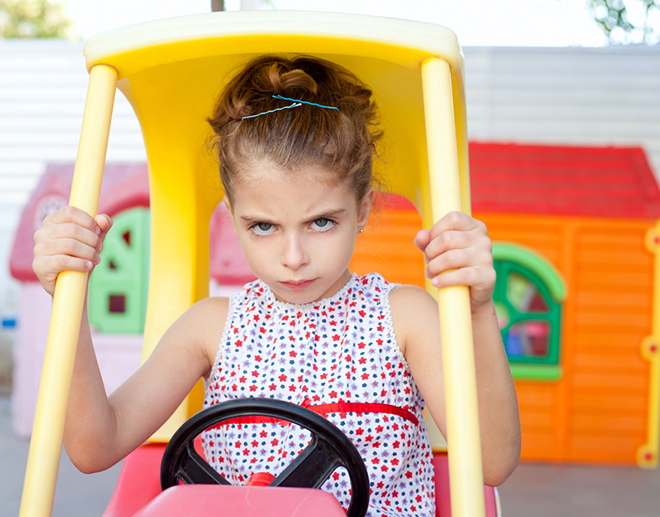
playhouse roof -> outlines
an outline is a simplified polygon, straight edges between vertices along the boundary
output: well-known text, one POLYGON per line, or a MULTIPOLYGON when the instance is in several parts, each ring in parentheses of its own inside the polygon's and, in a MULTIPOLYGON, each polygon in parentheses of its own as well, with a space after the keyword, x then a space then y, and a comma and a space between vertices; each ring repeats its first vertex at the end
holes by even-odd
MULTIPOLYGON (((22 281, 38 281, 32 269, 33 245, 34 247, 33 234, 41 225, 43 219, 60 208, 67 205, 71 188, 75 163, 54 163, 48 164, 45 171, 22 212, 10 257, 10 271, 13 277, 22 281)), ((132 163, 124 162, 105 164, 104 175, 98 212, 113 215, 128 208, 139 206, 149 206, 149 187, 146 163, 132 163)))
POLYGON ((638 218, 660 218, 660 190, 642 147, 587 147, 547 145, 531 145, 471 142, 469 146, 472 205, 475 212, 638 218))

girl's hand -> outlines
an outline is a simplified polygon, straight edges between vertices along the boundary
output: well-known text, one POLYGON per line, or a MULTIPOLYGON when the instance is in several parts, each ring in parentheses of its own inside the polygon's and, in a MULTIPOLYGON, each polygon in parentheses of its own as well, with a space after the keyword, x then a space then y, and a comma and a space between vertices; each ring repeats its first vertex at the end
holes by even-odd
POLYGON ((56 278, 61 271, 91 271, 100 261, 99 254, 103 246, 103 241, 112 224, 111 218, 106 215, 98 215, 94 218, 79 209, 68 206, 45 218, 40 229, 35 232, 34 237, 35 244, 34 251, 33 269, 45 290, 52 296, 54 291, 56 278))
POLYGON ((496 276, 493 266, 492 245, 485 224, 461 212, 451 212, 435 223, 431 230, 421 230, 415 237, 415 244, 424 252, 427 265, 426 275, 431 279, 433 285, 440 288, 452 286, 467 285, 470 290, 471 308, 473 313, 478 312, 490 303, 494 288, 496 276))

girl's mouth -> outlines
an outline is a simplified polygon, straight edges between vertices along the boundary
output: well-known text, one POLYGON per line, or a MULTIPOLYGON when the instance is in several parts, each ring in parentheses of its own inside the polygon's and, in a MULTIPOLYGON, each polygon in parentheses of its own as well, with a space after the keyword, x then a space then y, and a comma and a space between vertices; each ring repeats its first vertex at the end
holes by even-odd
POLYGON ((307 280, 292 282, 281 282, 281 285, 290 290, 301 290, 305 289, 311 285, 314 281, 313 279, 311 280, 307 280))

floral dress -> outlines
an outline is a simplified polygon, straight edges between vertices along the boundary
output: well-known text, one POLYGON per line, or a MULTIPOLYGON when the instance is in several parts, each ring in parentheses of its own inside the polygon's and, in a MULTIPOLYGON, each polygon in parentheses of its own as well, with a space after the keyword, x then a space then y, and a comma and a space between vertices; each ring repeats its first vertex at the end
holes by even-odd
MULTIPOLYGON (((362 277, 354 275, 341 290, 331 297, 303 305, 294 305, 278 301, 268 287, 259 280, 246 285, 231 301, 226 324, 214 367, 206 383, 205 408, 230 399, 250 397, 274 398, 306 406, 325 417, 345 433, 360 452, 368 471, 371 489, 368 516, 435 516, 432 456, 423 416, 424 403, 396 341, 390 311, 389 292, 395 285, 387 283, 380 275, 374 273, 362 277)), ((202 442, 207 461, 233 484, 244 484, 253 473, 269 473, 277 476, 310 441, 309 432, 295 425, 266 419, 262 422, 252 419, 248 422, 223 424, 204 432, 202 442)), ((350 501, 350 481, 345 469, 339 468, 326 482, 323 489, 335 495, 345 509, 350 501)))

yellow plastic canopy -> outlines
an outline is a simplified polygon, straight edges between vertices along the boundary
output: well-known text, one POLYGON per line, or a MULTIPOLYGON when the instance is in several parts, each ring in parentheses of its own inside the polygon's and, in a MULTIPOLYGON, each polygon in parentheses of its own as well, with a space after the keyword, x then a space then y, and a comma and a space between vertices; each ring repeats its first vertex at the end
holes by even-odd
MULTIPOLYGON (((132 104, 141 126, 149 163, 152 229, 150 280, 143 358, 148 356, 166 329, 192 304, 209 293, 209 217, 223 195, 217 167, 209 148, 210 132, 206 120, 222 87, 236 69, 253 56, 266 53, 310 54, 345 66, 373 88, 381 113, 385 152, 378 171, 390 191, 407 196, 420 210, 426 227, 450 210, 470 211, 462 53, 454 33, 437 25, 393 19, 340 14, 267 11, 208 14, 163 20, 106 32, 90 39, 84 47, 90 83, 70 203, 92 214, 96 213, 115 88, 119 88, 132 104)), ((436 292, 440 306, 446 391, 452 510, 455 516, 478 517, 484 513, 483 485, 468 288, 458 287, 436 292)), ((66 404, 87 275, 65 271, 58 280, 20 515, 50 515, 52 507, 66 404)), ((153 439, 166 441, 184 420, 201 406, 191 396, 153 439)))

